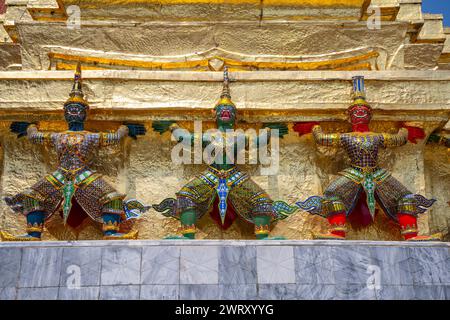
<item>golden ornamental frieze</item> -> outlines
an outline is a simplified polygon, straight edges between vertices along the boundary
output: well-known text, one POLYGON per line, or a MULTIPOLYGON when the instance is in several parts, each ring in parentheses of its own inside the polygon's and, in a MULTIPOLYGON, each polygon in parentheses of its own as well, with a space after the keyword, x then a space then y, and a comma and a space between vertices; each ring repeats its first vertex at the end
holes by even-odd
POLYGON ((378 70, 385 65, 386 53, 382 48, 358 48, 351 50, 315 55, 299 55, 295 56, 279 55, 252 55, 229 51, 221 48, 212 48, 208 50, 184 55, 165 56, 137 55, 112 52, 107 52, 55 46, 47 46, 50 69, 63 70, 73 70, 77 62, 81 61, 84 69, 98 70, 107 69, 172 70, 218 71, 227 66, 234 71, 263 70, 378 70))

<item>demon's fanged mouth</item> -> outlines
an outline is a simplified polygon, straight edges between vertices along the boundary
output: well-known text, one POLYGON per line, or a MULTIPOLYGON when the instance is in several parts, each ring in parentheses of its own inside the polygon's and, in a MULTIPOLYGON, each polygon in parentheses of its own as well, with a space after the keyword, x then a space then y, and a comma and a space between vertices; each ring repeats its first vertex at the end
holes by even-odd
POLYGON ((361 107, 354 107, 353 110, 350 111, 350 117, 352 121, 352 122, 356 122, 369 121, 371 117, 371 113, 370 110, 363 106, 359 106, 361 107))
POLYGON ((354 117, 359 118, 364 118, 368 117, 368 114, 366 112, 360 111, 359 112, 355 112, 353 115, 354 117))
POLYGON ((78 116, 82 113, 80 111, 76 110, 68 110, 67 113, 69 115, 74 116, 78 116))
POLYGON ((228 110, 222 110, 221 115, 220 113, 220 118, 223 120, 230 120, 231 118, 231 112, 228 110))

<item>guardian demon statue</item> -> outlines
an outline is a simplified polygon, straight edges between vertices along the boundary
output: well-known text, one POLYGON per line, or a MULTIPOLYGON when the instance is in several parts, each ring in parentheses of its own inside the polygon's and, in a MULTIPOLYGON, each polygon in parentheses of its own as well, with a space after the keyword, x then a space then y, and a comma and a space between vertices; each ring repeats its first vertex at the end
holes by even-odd
POLYGON ((293 128, 301 135, 312 131, 313 136, 316 143, 323 146, 334 146, 344 148, 350 160, 350 166, 346 169, 339 173, 340 177, 333 181, 326 189, 323 196, 313 196, 303 202, 297 202, 297 206, 311 213, 320 215, 328 219, 331 226, 331 233, 318 235, 315 238, 324 239, 345 239, 346 233, 345 229, 347 217, 352 213, 362 215, 373 219, 377 202, 389 217, 399 223, 404 240, 413 241, 426 241, 439 240, 441 235, 425 236, 418 236, 417 216, 431 207, 435 200, 430 200, 421 195, 411 192, 387 171, 378 165, 378 153, 381 148, 403 146, 409 141, 414 142, 418 138, 424 138, 423 130, 413 127, 402 127, 397 134, 379 133, 370 132, 369 125, 372 115, 372 109, 365 100, 364 77, 353 77, 354 102, 348 109, 348 116, 353 128, 352 132, 340 134, 336 133, 325 134, 318 123, 296 123, 293 128))
POLYGON ((116 145, 127 136, 135 138, 139 135, 143 135, 146 131, 144 126, 139 124, 131 124, 123 125, 114 133, 96 133, 85 131, 84 126, 89 107, 82 90, 81 66, 78 64, 70 97, 64 105, 64 111, 65 119, 68 124, 68 130, 63 132, 39 132, 35 124, 25 122, 12 122, 11 131, 20 137, 25 136, 33 143, 38 144, 48 143, 55 148, 58 158, 58 167, 53 173, 46 176, 28 189, 12 197, 5 198, 8 205, 16 212, 26 216, 27 224, 27 234, 17 236, 13 236, 5 232, 1 232, 2 241, 40 241, 46 219, 60 211, 65 224, 72 226, 79 225, 83 215, 79 212, 85 212, 91 219, 103 224, 104 239, 137 239, 137 232, 119 233, 121 222, 125 219, 135 217, 150 208, 135 200, 124 201, 125 195, 119 193, 103 179, 101 175, 90 168, 91 164, 95 158, 97 149, 105 146, 116 145))
MULTIPOLYGON (((257 239, 268 239, 272 222, 287 216, 276 211, 273 206, 273 202, 267 193, 252 180, 248 174, 240 170, 226 152, 222 152, 223 156, 216 157, 205 171, 192 180, 179 191, 176 199, 170 198, 166 199, 158 205, 152 207, 165 215, 175 217, 181 221, 181 237, 170 237, 182 239, 194 239, 196 232, 196 221, 208 212, 211 212, 212 217, 223 229, 227 229, 238 216, 250 223, 254 224, 254 228, 257 239)), ((226 67, 224 73, 224 87, 219 101, 215 106, 214 110, 218 132, 223 139, 229 141, 229 138, 233 138, 234 159, 236 159, 236 153, 241 151, 239 146, 248 146, 249 137, 244 135, 234 137, 232 132, 236 125, 237 108, 231 100, 229 88, 229 79, 226 67), (237 142, 240 138, 244 139, 243 143, 237 142)), ((154 122, 153 128, 160 133, 170 130, 175 134, 178 127, 173 121, 154 122)), ((285 124, 265 124, 266 127, 278 130, 271 130, 282 137, 288 130, 285 124)), ((211 140, 207 133, 203 133, 201 138, 204 149, 220 140, 211 140)), ((195 138, 194 134, 187 132, 178 136, 181 140, 193 142, 195 138)), ((257 144, 260 148, 265 142, 258 138, 257 144)))

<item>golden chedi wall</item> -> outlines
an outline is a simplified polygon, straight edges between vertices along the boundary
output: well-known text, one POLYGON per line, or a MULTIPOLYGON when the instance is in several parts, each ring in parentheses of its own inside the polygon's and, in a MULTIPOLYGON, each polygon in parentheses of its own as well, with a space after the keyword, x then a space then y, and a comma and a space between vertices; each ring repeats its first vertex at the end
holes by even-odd
MULTIPOLYGON (((33 145, 25 139, 18 139, 8 131, 11 121, 37 121, 41 130, 66 130, 61 108, 69 93, 75 63, 82 60, 85 92, 92 108, 86 130, 113 131, 125 120, 145 123, 149 133, 137 140, 127 139, 119 147, 100 150, 95 166, 118 191, 151 204, 173 196, 188 180, 205 168, 201 165, 174 165, 170 156, 174 144, 168 133, 161 135, 151 130, 152 120, 176 119, 184 127, 193 129, 193 120, 202 120, 204 129, 211 125, 211 110, 220 94, 223 65, 230 66, 232 80, 231 93, 238 108, 239 128, 259 127, 262 122, 287 122, 291 128, 294 121, 320 121, 327 132, 350 130, 344 113, 350 101, 351 77, 358 74, 366 77, 367 98, 375 111, 372 131, 396 132, 401 122, 412 122, 426 131, 427 135, 436 130, 448 136, 450 111, 450 31, 442 27, 442 17, 421 13, 420 2, 402 3, 395 1, 235 1, 82 1, 32 1, 9 1, 6 13, 0 16, 0 76, 1 196, 12 195, 28 187, 55 168, 56 154, 49 148, 33 145), (366 9, 370 2, 380 8, 381 29, 369 29, 370 14, 366 9), (80 20, 73 20, 71 5, 79 5, 80 20)), ((258 166, 245 165, 254 178, 273 198, 293 202, 321 192, 345 165, 345 155, 337 149, 316 147, 310 135, 300 137, 292 130, 280 143, 280 168, 275 176, 261 176, 258 166)), ((450 163, 448 150, 442 146, 428 145, 422 140, 417 143, 382 151, 380 163, 411 190, 437 199, 436 205, 419 219, 421 233, 442 231, 448 237, 450 221, 450 163)), ((300 212, 274 225, 272 233, 294 239, 312 239, 312 233, 327 230, 326 220, 300 212)), ((379 209, 373 224, 363 229, 351 226, 348 239, 401 240, 400 233, 396 225, 379 209)), ((154 239, 177 233, 178 221, 164 217, 152 210, 133 223, 141 238, 154 239)), ((78 231, 64 228, 61 217, 55 216, 46 225, 45 240, 101 239, 101 227, 88 221, 78 231)), ((230 229, 222 232, 207 214, 199 223, 198 238, 219 239, 253 239, 253 227, 238 219, 230 229)), ((0 228, 16 234, 23 232, 26 221, 0 202, 0 228)))

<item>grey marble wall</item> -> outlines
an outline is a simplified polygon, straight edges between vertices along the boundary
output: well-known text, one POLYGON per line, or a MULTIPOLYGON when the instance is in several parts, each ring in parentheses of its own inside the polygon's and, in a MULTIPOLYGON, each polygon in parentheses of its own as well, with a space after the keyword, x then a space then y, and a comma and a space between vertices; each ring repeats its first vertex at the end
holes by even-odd
POLYGON ((108 241, 17 243, 0 243, 0 299, 450 299, 450 243, 367 242, 363 241, 164 241, 108 241))

